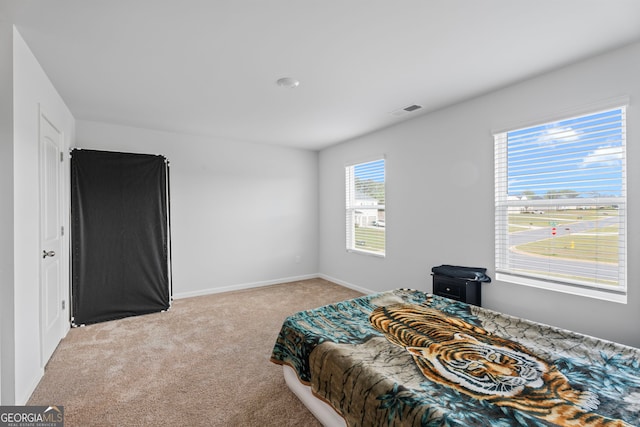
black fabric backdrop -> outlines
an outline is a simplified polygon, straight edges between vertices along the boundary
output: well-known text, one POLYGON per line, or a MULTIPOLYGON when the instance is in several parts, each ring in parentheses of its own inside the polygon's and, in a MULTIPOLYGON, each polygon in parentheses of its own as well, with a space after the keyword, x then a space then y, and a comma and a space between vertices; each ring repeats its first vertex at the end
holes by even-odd
POLYGON ((168 165, 164 156, 75 149, 71 153, 72 280, 73 322, 76 326, 169 309, 170 300, 168 211, 167 188, 168 165))

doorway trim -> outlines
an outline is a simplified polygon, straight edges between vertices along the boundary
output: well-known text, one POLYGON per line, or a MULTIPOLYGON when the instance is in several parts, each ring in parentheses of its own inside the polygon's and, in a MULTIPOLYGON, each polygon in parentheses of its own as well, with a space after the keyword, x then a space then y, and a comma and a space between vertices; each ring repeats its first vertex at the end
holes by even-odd
POLYGON ((68 163, 65 158, 65 132, 39 103, 38 130, 38 155, 39 238, 39 304, 40 364, 43 370, 57 346, 69 329, 68 301, 69 289, 68 224, 69 212, 68 197, 69 188, 65 173, 68 163), (56 196, 57 208, 57 218, 55 229, 59 243, 56 248, 57 252, 57 280, 56 299, 53 306, 57 311, 55 325, 49 329, 47 323, 48 310, 46 296, 43 254, 52 249, 43 247, 44 240, 43 233, 45 232, 44 217, 46 213, 43 200, 44 182, 47 172, 45 166, 43 126, 49 125, 57 134, 55 160, 57 164, 56 178, 57 182, 57 192, 56 196), (52 341, 46 344, 46 338, 52 339, 52 341))

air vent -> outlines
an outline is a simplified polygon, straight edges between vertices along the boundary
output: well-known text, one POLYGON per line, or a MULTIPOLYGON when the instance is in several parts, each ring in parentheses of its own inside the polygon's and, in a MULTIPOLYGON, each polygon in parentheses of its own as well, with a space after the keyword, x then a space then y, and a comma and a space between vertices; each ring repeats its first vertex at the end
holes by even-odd
POLYGON ((414 105, 409 106, 402 109, 408 112, 412 112, 421 108, 423 108, 419 105, 414 104, 414 105))
POLYGON ((394 116, 400 116, 413 112, 422 108, 422 106, 415 104, 411 105, 391 112, 390 114, 394 116))

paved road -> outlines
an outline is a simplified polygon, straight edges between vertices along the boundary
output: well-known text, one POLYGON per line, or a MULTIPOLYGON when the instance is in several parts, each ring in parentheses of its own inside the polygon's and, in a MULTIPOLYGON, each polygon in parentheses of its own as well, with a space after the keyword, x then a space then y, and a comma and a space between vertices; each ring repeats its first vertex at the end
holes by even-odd
MULTIPOLYGON (((536 266, 539 270, 550 268, 555 272, 572 276, 579 276, 588 271, 591 277, 593 270, 597 271, 597 275, 600 279, 618 281, 618 265, 575 260, 563 258, 559 259, 539 256, 516 251, 512 248, 523 244, 551 238, 551 226, 529 230, 516 232, 509 234, 510 257, 513 267, 521 269, 529 269, 536 266)), ((584 232, 598 228, 606 227, 617 224, 618 218, 614 216, 594 221, 583 221, 556 227, 556 236, 559 237, 584 232)))

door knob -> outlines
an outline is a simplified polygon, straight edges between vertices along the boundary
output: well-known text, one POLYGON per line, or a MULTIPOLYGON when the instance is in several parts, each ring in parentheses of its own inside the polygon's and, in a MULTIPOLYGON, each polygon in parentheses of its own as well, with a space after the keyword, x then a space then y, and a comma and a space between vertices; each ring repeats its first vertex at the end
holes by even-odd
POLYGON ((47 257, 54 257, 55 255, 55 251, 47 251, 43 250, 43 256, 42 254, 43 259, 47 257))

